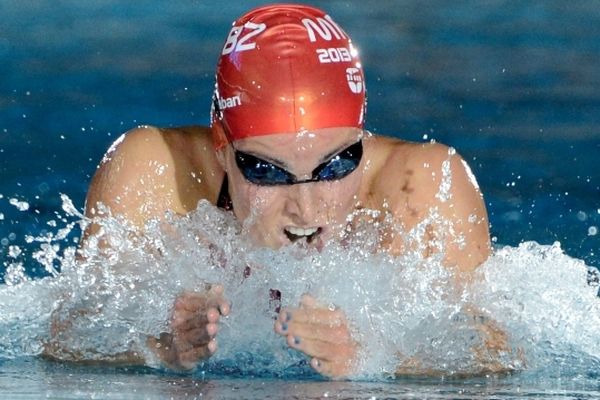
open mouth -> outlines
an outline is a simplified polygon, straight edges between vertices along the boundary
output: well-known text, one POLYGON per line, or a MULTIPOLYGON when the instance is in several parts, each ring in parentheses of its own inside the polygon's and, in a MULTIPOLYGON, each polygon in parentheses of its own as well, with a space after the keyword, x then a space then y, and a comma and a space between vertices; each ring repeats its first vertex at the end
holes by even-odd
POLYGON ((322 232, 322 228, 307 228, 307 229, 292 227, 288 227, 284 229, 286 235, 291 242, 295 242, 305 238, 307 243, 311 244, 316 237, 322 232))

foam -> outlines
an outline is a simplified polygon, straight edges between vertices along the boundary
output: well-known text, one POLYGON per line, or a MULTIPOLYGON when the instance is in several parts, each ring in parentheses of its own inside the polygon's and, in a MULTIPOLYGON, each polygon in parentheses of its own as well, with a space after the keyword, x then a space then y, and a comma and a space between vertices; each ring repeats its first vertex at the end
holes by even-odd
MULTIPOLYGON (((439 235, 438 251, 424 259, 420 239, 426 226, 435 221, 449 232, 453 227, 433 210, 411 231, 393 225, 385 212, 363 210, 356 218, 363 222, 365 213, 378 219, 378 224, 359 223, 337 244, 328 245, 321 252, 295 244, 279 250, 253 248, 234 216, 202 201, 196 211, 185 217, 167 216, 166 222, 148 221, 145 236, 135 235, 133 227, 101 207, 95 222, 102 226, 98 235, 89 239, 77 262, 75 247, 56 248, 74 225, 91 223, 64 197, 65 214, 55 232, 27 240, 40 245, 36 258, 53 276, 40 280, 14 279, 0 289, 0 359, 40 354, 49 337, 51 313, 60 321, 74 322, 70 332, 61 338, 62 344, 90 359, 100 359, 127 351, 145 352, 145 337, 167 331, 170 309, 177 294, 187 290, 203 291, 207 284, 221 283, 233 307, 230 316, 222 320, 217 354, 198 368, 202 372, 287 376, 312 373, 304 355, 287 347, 284 339, 272 332, 276 306, 269 295, 271 289, 282 291, 281 306, 296 306, 304 293, 310 293, 326 307, 338 307, 346 313, 354 337, 361 345, 354 378, 379 379, 393 375, 399 365, 405 373, 433 373, 447 375, 488 373, 492 364, 508 370, 544 371, 549 375, 582 374, 595 371, 600 364, 600 311, 597 270, 563 253, 558 243, 549 246, 526 241, 517 247, 498 247, 469 285, 457 285, 453 273, 442 265, 444 243, 452 238, 439 235), (481 321, 490 321, 507 335, 507 345, 500 354, 475 356, 471 349, 481 347, 486 338, 481 329, 481 321), (391 228, 408 241, 412 250, 399 257, 374 252, 383 231, 391 228), (108 249, 98 246, 103 239, 111 243, 108 249)), ((24 256, 15 250, 15 258, 24 256)), ((150 366, 159 365, 149 359, 150 366)))

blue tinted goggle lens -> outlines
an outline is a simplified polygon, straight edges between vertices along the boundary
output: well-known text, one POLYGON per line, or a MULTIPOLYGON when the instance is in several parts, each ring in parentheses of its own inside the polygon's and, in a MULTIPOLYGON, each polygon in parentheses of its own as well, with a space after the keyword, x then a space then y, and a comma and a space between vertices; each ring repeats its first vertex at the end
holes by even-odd
POLYGON ((286 185, 290 185, 302 183, 322 181, 333 181, 342 179, 354 171, 360 163, 363 153, 362 140, 359 140, 313 170, 311 178, 303 180, 297 180, 294 175, 282 168, 275 165, 270 162, 240 151, 234 149, 237 166, 245 178, 250 182, 254 184, 263 186, 286 185))

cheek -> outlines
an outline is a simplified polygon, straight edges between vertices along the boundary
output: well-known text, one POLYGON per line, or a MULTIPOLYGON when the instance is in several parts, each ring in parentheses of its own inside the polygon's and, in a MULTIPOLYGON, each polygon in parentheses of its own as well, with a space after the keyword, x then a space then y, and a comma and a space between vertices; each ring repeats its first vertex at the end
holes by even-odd
POLYGON ((250 216, 259 217, 271 214, 276 212, 278 200, 282 196, 278 196, 276 188, 255 186, 244 181, 238 183, 236 192, 232 196, 232 200, 234 204, 234 210, 237 217, 241 220, 245 220, 250 216))
POLYGON ((348 178, 341 181, 333 182, 325 186, 321 196, 331 211, 335 210, 335 214, 345 216, 352 212, 357 202, 357 196, 359 191, 361 178, 358 176, 356 177, 350 176, 348 178))

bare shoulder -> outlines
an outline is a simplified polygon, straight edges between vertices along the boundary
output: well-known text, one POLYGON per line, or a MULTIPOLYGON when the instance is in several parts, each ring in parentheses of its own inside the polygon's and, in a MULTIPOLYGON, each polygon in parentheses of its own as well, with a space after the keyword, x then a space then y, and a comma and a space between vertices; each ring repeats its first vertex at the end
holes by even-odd
POLYGON ((94 216, 99 202, 109 207, 112 213, 121 215, 137 225, 141 225, 149 218, 161 218, 168 209, 183 214, 194 209, 201 198, 212 199, 220 169, 215 157, 209 130, 202 127, 192 127, 161 129, 149 126, 142 126, 127 132, 114 142, 103 158, 92 180, 86 201, 86 213, 94 216))
POLYGON ((388 202, 398 200, 413 203, 413 209, 425 209, 446 198, 451 198, 458 187, 462 190, 465 184, 469 186, 471 191, 479 191, 477 183, 468 165, 455 149, 439 143, 418 143, 403 141, 395 138, 379 137, 374 144, 372 152, 376 161, 372 181, 375 191, 381 194, 388 202), (446 194, 442 182, 447 182, 450 186, 446 194))
POLYGON ((421 221, 433 210, 452 225, 457 240, 449 244, 446 252, 447 264, 456 265, 462 270, 471 270, 487 258, 489 251, 489 235, 487 214, 483 198, 475 177, 466 161, 453 148, 437 143, 413 143, 391 138, 383 138, 376 141, 371 152, 375 158, 373 176, 371 180, 372 201, 381 203, 385 201, 396 218, 407 228, 411 228, 421 221))

